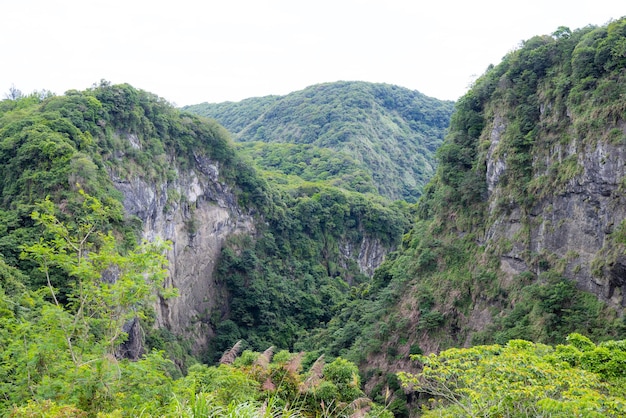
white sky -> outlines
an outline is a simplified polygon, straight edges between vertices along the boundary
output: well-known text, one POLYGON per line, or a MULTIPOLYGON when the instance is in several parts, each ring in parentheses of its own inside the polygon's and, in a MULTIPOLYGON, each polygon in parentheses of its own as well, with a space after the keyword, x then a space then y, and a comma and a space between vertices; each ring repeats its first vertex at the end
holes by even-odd
POLYGON ((626 15, 626 3, 622 0, 477 0, 473 1, 451 0, 182 0, 0 0, 0 48, 3 58, 0 68, 0 99, 12 85, 26 93, 44 89, 60 94, 69 89, 82 90, 103 79, 116 83, 125 82, 158 95, 180 106, 205 102, 237 101, 246 98, 274 94, 283 95, 317 83, 341 80, 357 80, 395 84, 441 99, 455 100, 465 93, 469 84, 491 64, 497 64, 506 53, 534 35, 550 34, 562 25, 573 30, 590 24, 601 25, 626 15))

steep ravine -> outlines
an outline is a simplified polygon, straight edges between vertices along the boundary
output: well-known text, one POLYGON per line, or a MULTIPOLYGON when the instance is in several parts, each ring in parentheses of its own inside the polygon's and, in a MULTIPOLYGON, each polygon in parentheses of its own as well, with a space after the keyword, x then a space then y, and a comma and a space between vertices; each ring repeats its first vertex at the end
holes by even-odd
MULTIPOLYGON (((411 367, 407 360, 410 352, 435 353, 447 348, 483 344, 505 344, 514 338, 549 344, 563 344, 570 333, 579 333, 597 339, 623 339, 626 307, 626 132, 624 55, 615 45, 623 45, 626 23, 623 19, 603 28, 588 27, 570 34, 535 37, 505 57, 502 63, 489 69, 457 104, 448 134, 439 150, 438 170, 419 201, 417 226, 405 237, 398 256, 377 271, 390 284, 383 290, 397 297, 382 310, 379 320, 360 323, 363 335, 380 339, 364 358, 362 346, 353 345, 351 354, 362 360, 360 364, 372 378, 367 387, 377 387, 390 374, 411 367)), ((338 324, 336 334, 349 330, 349 325, 338 324)), ((387 301, 381 298, 371 305, 374 309, 387 301)))
MULTIPOLYGON (((159 300, 156 306, 156 326, 165 328, 192 341, 195 352, 203 351, 215 335, 213 319, 228 317, 228 291, 223 283, 218 283, 215 272, 222 247, 228 238, 237 234, 256 235, 255 219, 250 212, 239 207, 231 186, 220 180, 219 163, 204 157, 196 156, 193 167, 186 170, 176 168, 176 180, 159 182, 146 180, 138 177, 123 179, 111 174, 113 184, 123 195, 123 205, 128 215, 138 217, 143 224, 142 238, 152 240, 158 237, 171 242, 171 249, 167 252, 169 276, 166 286, 177 287, 179 296, 168 300, 159 300)), ((362 273, 370 277, 391 249, 382 244, 379 240, 363 234, 356 243, 346 239, 341 241, 339 251, 339 264, 345 268, 354 262, 362 273)), ((132 140, 130 134, 127 139, 132 140)))

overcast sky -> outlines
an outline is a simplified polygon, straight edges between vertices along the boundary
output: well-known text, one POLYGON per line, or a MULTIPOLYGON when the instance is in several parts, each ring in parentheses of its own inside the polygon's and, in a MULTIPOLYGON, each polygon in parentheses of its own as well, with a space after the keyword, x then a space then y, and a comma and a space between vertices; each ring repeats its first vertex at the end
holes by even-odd
POLYGON ((317 83, 341 80, 357 80, 395 84, 441 99, 455 100, 464 94, 469 84, 491 64, 497 64, 505 54, 533 35, 550 34, 562 25, 573 30, 590 24, 601 25, 626 15, 625 0, 517 0, 513 2, 504 0, 376 0, 183 0, 169 1, 151 0, 0 0, 0 47, 3 57, 0 67, 0 91, 2 98, 12 85, 26 93, 44 89, 60 94, 70 89, 83 90, 102 79, 117 83, 127 83, 156 94, 180 106, 205 102, 237 101, 246 98, 274 94, 283 95, 317 83))

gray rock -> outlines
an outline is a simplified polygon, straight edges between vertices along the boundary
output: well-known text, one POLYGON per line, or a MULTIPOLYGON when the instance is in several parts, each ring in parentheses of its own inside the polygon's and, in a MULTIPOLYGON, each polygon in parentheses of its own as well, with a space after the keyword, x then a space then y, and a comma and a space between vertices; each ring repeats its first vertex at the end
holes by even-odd
POLYGON ((214 269, 224 243, 229 236, 236 234, 254 234, 255 230, 252 216, 237 206, 235 197, 228 185, 219 182, 219 164, 205 157, 196 155, 196 167, 186 171, 177 170, 176 180, 156 183, 138 177, 127 179, 113 178, 114 185, 124 195, 123 204, 128 215, 138 217, 143 223, 143 238, 150 241, 159 238, 171 241, 171 248, 167 253, 169 275, 166 286, 178 288, 179 297, 166 300, 160 299, 156 305, 156 326, 167 328, 175 334, 185 336, 194 342, 194 349, 200 350, 206 347, 213 332, 209 322, 210 312, 224 310, 225 300, 223 286, 216 282, 214 269))
POLYGON ((564 275, 576 281, 578 287, 596 295, 602 300, 616 307, 626 306, 626 256, 618 254, 610 233, 626 219, 626 196, 623 190, 623 182, 626 177, 626 148, 599 140, 594 143, 573 139, 567 145, 555 144, 535 160, 535 176, 546 174, 550 167, 569 158, 575 158, 581 169, 580 173, 558 187, 555 193, 538 195, 531 208, 522 208, 515 205, 503 214, 496 209, 496 200, 507 193, 497 182, 506 167, 500 159, 494 158, 507 122, 501 117, 495 117, 488 154, 487 177, 492 221, 482 242, 488 246, 504 240, 510 242, 510 250, 501 256, 501 268, 505 281, 511 281, 514 276, 524 271, 531 271, 537 274, 542 273, 543 265, 531 262, 534 256, 549 258, 550 267, 560 266, 564 275), (523 233, 523 226, 528 226, 528 233, 523 233), (536 167, 546 167, 543 171, 536 167))

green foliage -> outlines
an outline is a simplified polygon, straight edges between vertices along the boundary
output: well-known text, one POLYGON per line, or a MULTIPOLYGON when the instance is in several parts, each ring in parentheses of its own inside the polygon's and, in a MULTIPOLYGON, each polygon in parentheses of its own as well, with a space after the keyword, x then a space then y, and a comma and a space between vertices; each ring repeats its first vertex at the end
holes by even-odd
MULTIPOLYGON (((247 160, 239 155, 224 129, 214 122, 180 112, 160 98, 129 86, 103 82, 84 92, 71 91, 62 96, 22 97, 0 106, 0 153, 2 182, 0 192, 0 276, 3 281, 2 311, 8 313, 0 344, 3 350, 3 392, 12 393, 3 406, 19 405, 14 414, 40 407, 59 412, 67 406, 77 414, 158 415, 172 406, 169 395, 175 378, 191 363, 189 344, 165 330, 151 330, 153 296, 170 292, 158 287, 164 271, 154 266, 163 261, 160 243, 136 245, 139 221, 126 217, 113 182, 137 178, 162 184, 175 180, 180 170, 195 170, 206 176, 210 164, 220 168, 218 181, 235 191, 239 205, 262 218, 256 239, 235 239, 226 247, 218 268, 221 279, 230 292, 229 316, 211 315, 217 334, 212 343, 215 354, 243 336, 254 349, 272 344, 290 349, 305 332, 328 321, 349 296, 350 286, 368 280, 351 258, 340 251, 348 245, 357 249, 367 240, 388 247, 395 246, 409 225, 410 206, 377 197, 369 198, 348 190, 373 190, 371 176, 354 160, 335 158, 324 148, 300 147, 293 162, 315 162, 310 179, 330 173, 344 190, 322 184, 305 183, 273 191, 247 160), (166 351, 180 369, 157 351, 133 363, 116 358, 126 337, 122 326, 140 317, 146 331, 147 346, 166 351), (26 344, 14 334, 39 343, 26 344), (50 196, 43 202, 36 203, 43 196, 50 196)), ((227 397, 229 402, 217 405, 222 412, 244 405, 259 407, 256 399, 227 397)), ((215 399, 199 395, 181 403, 215 407, 215 399)), ((187 224, 189 234, 197 228, 197 220, 187 224)))
MULTIPOLYGON (((423 368, 419 377, 406 375, 406 381, 418 385, 420 397, 435 396, 435 401, 425 404, 424 416, 510 416, 538 414, 557 416, 618 416, 624 414, 624 342, 590 342, 624 334, 624 320, 596 298, 577 289, 562 269, 550 270, 554 255, 529 251, 531 212, 538 200, 560 193, 582 173, 578 157, 566 150, 573 139, 581 148, 599 141, 620 145, 624 113, 624 19, 602 28, 589 27, 572 32, 562 27, 552 36, 533 37, 484 74, 457 104, 445 142, 437 152, 438 167, 432 182, 422 189, 450 114, 449 106, 393 87, 363 83, 337 83, 315 86, 291 96, 254 99, 213 108, 243 143, 240 147, 265 170, 260 177, 248 158, 243 158, 218 124, 177 110, 159 98, 126 85, 113 86, 105 82, 85 92, 69 92, 61 97, 20 97, 0 104, 0 380, 3 408, 20 417, 39 409, 49 414, 197 416, 338 416, 357 412, 362 394, 356 366, 343 358, 364 364, 368 359, 395 361, 436 341, 439 349, 468 343, 500 343, 420 357, 423 368), (142 178, 161 182, 175 180, 179 169, 204 170, 208 162, 219 165, 219 179, 235 191, 240 205, 261 218, 254 238, 234 237, 224 248, 216 270, 228 296, 228 309, 207 314, 216 335, 206 359, 215 360, 239 339, 248 350, 232 365, 190 367, 185 378, 161 352, 152 352, 134 363, 114 357, 124 337, 120 326, 135 315, 149 320, 149 298, 160 279, 159 248, 134 245, 139 225, 125 217, 111 179, 142 178), (396 248, 369 280, 350 259, 364 244, 396 248), (497 242, 488 241, 500 213, 515 210, 520 214, 520 233, 497 242), (324 367, 291 363, 298 357, 282 349, 305 349, 340 357, 324 367), (513 252, 533 270, 512 278, 499 275, 501 255, 513 252), (488 157, 506 167, 496 178, 499 200, 490 203, 486 177, 488 157), (416 221, 408 234, 413 207, 374 196, 374 186, 382 195, 419 201, 416 221), (270 361, 271 354, 252 352, 273 345, 282 350, 270 361), (465 328, 469 317, 482 320, 479 331, 465 328), (558 149, 565 155, 550 163, 546 157, 558 149), (42 195, 51 198, 35 207, 42 195)), ((382 385, 374 397, 386 406, 371 406, 371 414, 408 416, 400 388, 381 372, 382 385)), ((177 339, 164 332, 147 335, 152 346, 188 354, 177 339)), ((623 224, 609 236, 613 260, 623 248, 623 224)), ((199 225, 188 222, 190 234, 199 225)))
POLYGON ((366 199, 362 195, 332 188, 313 185, 289 191, 281 195, 282 205, 266 216, 267 228, 260 231, 256 240, 234 240, 223 250, 217 270, 218 276, 225 284, 229 292, 230 314, 216 324, 217 336, 212 342, 210 359, 216 360, 226 348, 242 338, 254 349, 259 350, 269 345, 275 345, 281 348, 294 349, 296 343, 312 329, 324 325, 343 307, 349 295, 350 285, 355 286, 368 280, 353 261, 351 265, 339 248, 352 245, 358 250, 365 239, 389 247, 396 246, 401 235, 409 226, 408 208, 395 204, 390 204, 381 198, 366 199))
POLYGON ((55 402, 50 400, 44 400, 42 401, 30 401, 24 406, 13 408, 10 417, 15 418, 28 418, 32 417, 51 418, 61 418, 65 417, 70 418, 82 418, 88 416, 86 412, 70 405, 59 405, 55 402))
MULTIPOLYGON (((250 165, 239 157, 226 131, 214 121, 208 121, 191 114, 184 114, 159 97, 126 85, 112 85, 104 81, 84 92, 68 91, 64 96, 38 95, 4 101, 0 113, 0 252, 8 263, 26 273, 34 288, 45 283, 45 279, 30 260, 19 260, 19 245, 33 245, 39 238, 30 215, 35 201, 45 196, 63 208, 57 215, 62 221, 72 219, 75 209, 81 205, 79 190, 84 190, 111 209, 105 230, 124 237, 124 247, 131 248, 135 245, 140 226, 136 218, 124 216, 121 193, 116 190, 112 180, 141 178, 147 181, 164 182, 174 180, 179 169, 205 170, 208 163, 218 163, 220 180, 230 185, 239 199, 240 205, 261 208, 267 201, 267 186, 250 165)), ((58 283, 61 289, 66 285, 58 283)))
MULTIPOLYGON (((327 324, 299 342, 296 347, 312 347, 330 354, 344 356, 364 367, 373 360, 394 364, 400 354, 418 350, 422 340, 440 349, 467 344, 506 343, 512 339, 527 338, 540 343, 560 344, 572 332, 584 333, 596 339, 623 338, 626 330, 619 310, 610 308, 595 296, 578 289, 565 264, 568 260, 555 260, 555 254, 533 254, 530 237, 542 206, 537 204, 571 189, 583 173, 581 153, 566 150, 581 150, 597 141, 619 144, 624 115, 623 96, 623 68, 595 64, 599 44, 607 37, 608 30, 589 27, 573 32, 561 27, 556 35, 531 38, 505 57, 499 65, 490 67, 465 96, 458 101, 444 142, 437 152, 438 164, 434 178, 425 188, 416 208, 417 218, 411 231, 402 238, 402 246, 377 269, 371 282, 362 285, 327 324), (512 278, 501 271, 501 261, 510 258, 512 264, 525 263, 530 270, 512 278), (589 71, 575 68, 584 61, 574 51, 584 46, 594 49, 589 71), (493 240, 503 230, 508 232, 509 213, 521 225, 517 234, 493 240), (487 186, 487 165, 498 173, 490 173, 491 191, 487 186)), ((611 257, 598 256, 599 262, 609 263, 623 253, 623 228, 618 226, 612 235, 611 257)), ((612 24, 616 38, 623 23, 612 24)))
MULTIPOLYGON (((584 351, 580 351, 575 345, 553 347, 521 340, 511 340, 506 345, 480 346, 464 349, 449 349, 437 355, 413 356, 423 365, 420 374, 399 373, 402 383, 417 392, 434 397, 422 405, 422 416, 457 416, 461 417, 484 416, 583 416, 612 417, 623 416, 626 412, 626 399, 623 392, 612 390, 614 384, 624 385, 623 362, 625 350, 623 341, 612 341, 593 348, 586 346, 590 342, 587 338, 584 351), (607 381, 613 371, 618 372, 620 380, 607 381), (584 358, 590 361, 578 364, 572 358, 584 358)), ((581 335, 570 335, 571 342, 585 340, 581 335)))
POLYGON ((235 134, 238 141, 247 143, 245 149, 255 154, 255 161, 263 170, 299 176, 305 180, 326 180, 337 186, 358 191, 370 191, 374 188, 385 197, 415 202, 433 173, 434 153, 441 142, 452 112, 452 102, 441 101, 396 86, 358 82, 337 82, 312 86, 282 97, 274 96, 249 99, 237 103, 203 104, 185 107, 186 110, 214 118, 235 134), (330 157, 316 162, 316 154, 330 157))
POLYGON ((287 144, 279 143, 247 142, 241 144, 240 150, 251 158, 257 166, 262 168, 266 177, 275 184, 285 188, 284 184, 296 188, 306 182, 318 182, 348 190, 363 193, 378 193, 373 177, 371 172, 349 154, 343 151, 337 151, 308 144, 287 144))
MULTIPOLYGON (((0 401, 1 408, 16 417, 29 416, 36 412, 44 416, 203 416, 259 416, 275 416, 279 412, 285 416, 343 416, 370 406, 370 400, 355 401, 363 395, 356 365, 340 358, 322 367, 314 366, 307 377, 301 374, 303 353, 293 355, 286 351, 278 352, 270 365, 271 350, 261 354, 249 352, 238 366, 223 364, 216 368, 197 364, 190 367, 185 378, 175 379, 176 367, 159 352, 154 351, 135 361, 117 358, 117 348, 126 336, 122 331, 124 322, 143 314, 149 307, 150 298, 158 292, 164 298, 173 293, 162 288, 164 245, 145 243, 122 255, 116 249, 113 234, 102 232, 111 209, 81 190, 82 206, 76 209, 74 221, 70 223, 61 222, 51 201, 43 200, 31 216, 43 229, 39 243, 24 247, 23 256, 34 260, 46 277, 48 286, 32 292, 20 282, 25 277, 17 270, 0 262, 0 346, 1 350, 0 387, 5 395, 0 401), (60 304, 50 271, 56 267, 70 282, 65 304, 60 304)), ((244 252, 240 268, 253 269, 256 262, 253 254, 244 252)), ((377 416, 386 416, 384 409, 377 408, 377 416)))
POLYGON ((24 256, 34 260, 46 277, 47 286, 33 292, 21 284, 22 274, 3 264, 0 292, 0 306, 6 306, 0 319, 0 345, 3 354, 0 372, 4 397, 0 401, 5 411, 13 405, 26 405, 13 411, 14 416, 28 416, 29 411, 39 408, 50 414, 72 414, 90 416, 99 411, 113 411, 117 409, 155 411, 162 406, 169 394, 169 362, 162 357, 162 353, 150 353, 137 362, 116 359, 117 347, 128 337, 122 331, 124 323, 150 309, 150 298, 160 289, 164 271, 163 244, 144 244, 122 255, 116 250, 114 237, 100 229, 109 217, 111 209, 94 197, 81 191, 83 203, 73 223, 63 223, 55 216, 55 208, 49 199, 41 202, 31 217, 44 228, 38 243, 24 247, 24 256), (53 280, 65 274, 69 289, 65 296, 66 303, 61 303, 53 280), (55 267, 59 273, 54 277, 49 272, 55 267))
POLYGON ((342 402, 351 401, 362 395, 360 388, 359 372, 356 365, 342 358, 336 358, 333 362, 326 365, 323 370, 323 375, 326 380, 334 385, 338 393, 332 399, 342 402))
POLYGON ((541 276, 541 280, 524 287, 516 294, 518 299, 513 309, 495 320, 493 325, 489 326, 485 332, 475 336, 475 342, 481 342, 483 337, 487 340, 502 344, 511 339, 520 338, 527 338, 537 342, 550 343, 564 342, 564 336, 570 333, 581 333, 599 338, 609 335, 621 335, 622 331, 620 321, 605 305, 592 295, 580 292, 572 281, 553 272, 546 272, 541 276), (487 334, 493 337, 486 338, 487 334))
POLYGON ((69 302, 64 306, 74 313, 74 323, 62 327, 73 361, 78 365, 84 364, 79 353, 85 350, 74 346, 74 342, 91 345, 94 350, 94 343, 89 336, 95 332, 106 346, 103 350, 112 355, 120 341, 123 323, 142 314, 142 309, 150 308, 145 304, 157 290, 165 297, 169 296, 161 290, 166 272, 163 267, 166 262, 163 254, 167 246, 160 242, 146 243, 122 257, 117 251, 115 239, 111 233, 105 235, 100 229, 108 218, 109 209, 97 199, 80 191, 83 201, 80 212, 75 214, 74 223, 70 225, 60 222, 55 213, 55 207, 49 199, 38 205, 39 210, 33 212, 32 218, 44 228, 43 236, 38 243, 24 247, 23 257, 35 261, 44 275, 56 308, 62 310, 50 272, 54 267, 62 270, 70 279, 71 290, 63 297, 69 302))
POLYGON ((283 351, 277 353, 272 359, 272 350, 268 349, 263 353, 255 353, 248 351, 248 355, 256 360, 239 362, 235 361, 234 365, 223 364, 209 367, 202 365, 193 366, 186 377, 176 382, 175 394, 172 413, 178 416, 197 416, 276 417, 341 417, 359 413, 369 417, 390 417, 383 408, 364 397, 359 387, 358 370, 356 365, 340 358, 324 366, 323 358, 318 359, 304 374, 302 370, 302 361, 304 353, 294 354, 283 351))

